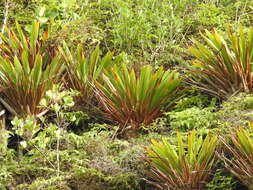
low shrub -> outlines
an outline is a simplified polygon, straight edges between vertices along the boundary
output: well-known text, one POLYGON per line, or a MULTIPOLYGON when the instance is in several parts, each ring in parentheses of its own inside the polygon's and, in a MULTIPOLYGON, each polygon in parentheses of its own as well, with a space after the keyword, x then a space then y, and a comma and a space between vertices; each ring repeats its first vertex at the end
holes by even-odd
POLYGON ((187 132, 195 129, 203 133, 207 133, 209 129, 216 128, 218 125, 216 113, 216 99, 210 99, 209 97, 199 94, 196 95, 190 94, 184 97, 179 99, 175 104, 172 111, 164 112, 162 116, 153 121, 148 127, 148 130, 152 130, 158 132, 168 131, 172 132, 172 133, 176 131, 187 132))
POLYGON ((234 177, 230 175, 226 175, 224 169, 218 169, 214 174, 212 179, 207 185, 208 190, 235 190, 235 189, 237 182, 234 177))
POLYGON ((59 152, 57 153, 57 128, 51 126, 38 134, 38 136, 29 141, 22 157, 17 158, 16 155, 10 152, 4 157, 0 159, 1 168, 0 169, 0 186, 3 189, 13 188, 18 190, 49 189, 71 189, 75 188, 81 190, 122 190, 145 189, 149 186, 145 180, 145 172, 146 168, 145 164, 141 162, 140 158, 143 152, 143 148, 149 137, 141 137, 138 142, 143 142, 139 144, 122 140, 113 140, 110 138, 111 132, 107 131, 102 132, 94 131, 87 132, 79 135, 65 131, 61 132, 59 152), (60 159, 60 172, 57 176, 57 154, 59 153, 60 159))
POLYGON ((208 107, 210 108, 203 108, 203 109, 196 107, 192 107, 179 112, 174 111, 165 113, 165 114, 168 118, 169 122, 169 124, 172 130, 176 130, 180 131, 185 132, 195 129, 195 130, 199 130, 210 129, 216 127, 216 124, 215 115, 213 112, 214 108, 208 107))
POLYGON ((121 66, 115 66, 108 70, 103 76, 103 82, 98 82, 97 85, 99 99, 103 106, 105 111, 115 120, 120 123, 122 131, 125 126, 130 126, 133 131, 138 130, 142 124, 147 125, 160 115, 162 108, 172 106, 177 97, 181 80, 178 73, 174 71, 165 71, 161 66, 157 71, 153 71, 153 68, 149 65, 141 67, 139 73, 132 69, 127 68, 126 63, 121 66))
POLYGON ((150 174, 154 181, 152 183, 161 189, 171 189, 175 190, 182 189, 189 190, 196 189, 200 190, 203 189, 210 179, 212 169, 213 169, 216 158, 215 157, 215 151, 217 147, 218 143, 218 139, 217 135, 208 135, 204 140, 202 136, 197 136, 196 132, 194 131, 188 134, 187 143, 183 143, 183 138, 178 132, 177 137, 177 145, 171 144, 165 139, 160 142, 153 140, 151 145, 147 147, 146 152, 147 154, 145 158, 150 165, 150 174))

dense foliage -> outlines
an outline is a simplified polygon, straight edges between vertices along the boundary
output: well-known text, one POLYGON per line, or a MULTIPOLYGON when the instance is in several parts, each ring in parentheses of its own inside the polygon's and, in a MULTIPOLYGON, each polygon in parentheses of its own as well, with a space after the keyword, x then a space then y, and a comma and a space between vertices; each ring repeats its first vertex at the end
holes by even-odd
POLYGON ((253 84, 252 80, 253 36, 253 1, 243 0, 91 0, 2 0, 0 6, 0 190, 35 190, 146 190, 164 189, 183 190, 242 190, 252 189, 253 169, 252 158, 253 84))

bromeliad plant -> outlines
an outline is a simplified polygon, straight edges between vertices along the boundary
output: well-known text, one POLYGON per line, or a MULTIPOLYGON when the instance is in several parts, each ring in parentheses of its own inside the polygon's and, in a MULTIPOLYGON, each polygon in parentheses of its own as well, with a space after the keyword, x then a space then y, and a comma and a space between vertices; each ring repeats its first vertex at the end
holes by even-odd
POLYGON ((178 96, 180 81, 179 74, 173 71, 165 71, 161 66, 155 73, 150 65, 144 66, 140 68, 140 72, 138 73, 133 69, 128 69, 125 63, 120 66, 116 65, 108 70, 103 76, 103 82, 97 82, 96 85, 98 89, 98 96, 100 101, 104 107, 105 111, 114 119, 119 122, 123 126, 130 125, 132 129, 137 130, 142 124, 146 125, 150 124, 152 120, 159 116, 163 107, 172 105, 178 96))
POLYGON ((167 140, 164 139, 160 142, 153 140, 150 146, 146 148, 146 156, 145 160, 150 164, 151 169, 150 175, 156 181, 152 183, 161 189, 165 190, 203 190, 208 182, 213 167, 216 160, 215 153, 218 143, 218 137, 215 135, 208 135, 204 138, 197 135, 196 131, 191 131, 188 135, 187 143, 184 143, 183 138, 178 132, 177 137, 177 145, 170 144, 167 140))
POLYGON ((52 88, 53 84, 59 81, 63 68, 62 64, 60 64, 60 58, 54 50, 47 49, 45 45, 48 36, 48 32, 45 32, 41 38, 39 34, 40 30, 40 26, 38 22, 34 22, 29 37, 25 35, 19 24, 16 22, 17 33, 7 28, 6 29, 6 34, 0 34, 3 43, 0 46, 0 85, 2 92, 3 98, 1 98, 1 102, 5 105, 5 107, 15 115, 21 116, 32 115, 39 115, 45 113, 46 109, 38 107, 39 103, 45 94, 46 91, 52 88))
POLYGON ((193 39, 194 46, 189 48, 189 52, 197 59, 193 63, 193 68, 189 69, 192 76, 190 79, 190 83, 196 85, 199 89, 208 93, 215 96, 225 99, 239 92, 253 92, 253 64, 252 66, 253 58, 253 28, 246 33, 241 26, 239 32, 234 32, 229 29, 228 28, 227 33, 228 39, 222 38, 224 37, 215 30, 211 32, 205 31, 206 34, 201 34, 203 38, 206 45, 203 44, 193 39))
POLYGON ((31 30, 28 35, 25 35, 25 34, 20 25, 17 21, 16 24, 16 31, 11 29, 7 27, 5 29, 5 33, 0 33, 1 42, 0 45, 0 54, 4 59, 10 61, 8 62, 13 62, 16 55, 19 60, 23 59, 22 58, 23 51, 27 51, 29 59, 28 60, 30 67, 32 67, 38 53, 39 54, 44 57, 44 66, 46 66, 46 63, 50 63, 55 56, 57 52, 56 53, 56 48, 49 44, 49 32, 50 31, 46 30, 40 35, 41 31, 40 30, 40 23, 36 21, 34 21, 31 26, 31 30))
POLYGON ((87 107, 93 104, 94 98, 94 91, 93 87, 94 81, 98 80, 98 79, 107 68, 113 65, 112 57, 113 59, 113 52, 108 52, 104 57, 100 58, 100 50, 98 44, 96 48, 92 53, 89 59, 85 57, 83 49, 81 45, 79 44, 75 53, 70 51, 70 50, 64 41, 62 49, 60 47, 61 54, 63 55, 67 68, 67 83, 70 88, 80 91, 80 96, 76 100, 82 103, 87 107))
POLYGON ((248 129, 241 127, 236 130, 235 133, 229 136, 229 141, 222 139, 223 144, 232 155, 235 158, 231 159, 223 152, 220 156, 225 163, 226 168, 232 173, 239 179, 242 180, 240 181, 250 189, 248 190, 253 190, 253 125, 251 124, 248 129))

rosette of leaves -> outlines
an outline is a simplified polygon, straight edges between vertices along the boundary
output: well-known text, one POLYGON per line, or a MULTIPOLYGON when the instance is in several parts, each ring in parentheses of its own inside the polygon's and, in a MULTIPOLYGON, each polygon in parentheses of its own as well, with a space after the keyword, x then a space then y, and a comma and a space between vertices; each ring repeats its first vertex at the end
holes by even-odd
POLYGON ((102 82, 97 82, 96 84, 98 91, 98 97, 103 106, 105 111, 109 114, 111 118, 117 121, 123 129, 127 125, 134 130, 138 130, 143 125, 147 125, 151 123, 153 119, 157 118, 161 113, 161 111, 165 106, 170 107, 178 97, 181 80, 178 73, 174 71, 166 71, 161 67, 156 71, 154 71, 151 65, 141 66, 139 73, 133 69, 128 69, 126 63, 121 65, 116 65, 104 73, 102 82))
POLYGON ((53 84, 59 82, 62 72, 64 68, 60 61, 60 58, 56 51, 48 46, 47 45, 48 32, 46 31, 40 35, 40 23, 35 21, 32 25, 29 35, 26 36, 20 25, 16 22, 16 31, 6 28, 6 33, 0 35, 2 42, 0 46, 0 84, 2 96, 1 101, 9 111, 18 116, 37 115, 45 113, 46 109, 38 107, 40 101, 44 96, 46 91, 52 88, 53 84))
POLYGON ((67 69, 67 75, 66 79, 67 85, 71 88, 76 90, 80 92, 80 96, 76 97, 77 101, 87 108, 93 105, 95 100, 94 97, 95 93, 94 88, 94 82, 100 78, 102 74, 105 70, 113 65, 113 53, 109 52, 103 57, 100 56, 101 52, 98 44, 95 49, 92 51, 90 56, 86 57, 84 54, 83 48, 81 44, 78 45, 76 51, 71 51, 68 47, 64 41, 63 46, 60 49, 61 53, 63 56, 67 69))
POLYGON ((218 97, 224 99, 226 99, 231 96, 240 92, 253 92, 253 67, 252 63, 253 59, 253 30, 251 29, 246 32, 241 26, 239 31, 235 32, 230 29, 227 30, 226 34, 227 38, 226 38, 215 30, 215 29, 211 32, 206 30, 204 35, 201 33, 204 43, 201 43, 196 40, 193 40, 194 46, 190 47, 189 50, 190 54, 194 56, 196 59, 193 63, 193 67, 191 67, 190 72, 191 76, 189 79, 190 83, 195 85, 201 90, 207 93, 218 97))
POLYGON ((225 163, 225 167, 233 174, 245 185, 250 189, 248 190, 253 190, 253 126, 252 124, 247 128, 239 127, 233 134, 229 136, 227 140, 223 138, 222 140, 223 144, 233 157, 233 159, 229 158, 229 155, 225 153, 225 150, 220 156, 225 163))
POLYGON ((212 135, 210 134, 205 137, 197 135, 196 131, 193 131, 188 134, 187 142, 185 143, 182 136, 178 132, 177 134, 176 145, 172 144, 165 139, 161 141, 152 140, 150 145, 146 148, 146 156, 145 160, 149 163, 150 167, 150 175, 154 181, 153 184, 161 189, 182 190, 203 190, 209 179, 216 160, 215 153, 218 143, 218 139, 217 135, 212 135))

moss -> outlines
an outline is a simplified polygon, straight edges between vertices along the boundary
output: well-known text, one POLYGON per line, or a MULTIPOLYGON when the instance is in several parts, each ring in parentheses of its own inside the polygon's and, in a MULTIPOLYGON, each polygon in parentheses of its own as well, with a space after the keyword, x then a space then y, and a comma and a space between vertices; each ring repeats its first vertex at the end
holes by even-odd
POLYGON ((69 181, 70 186, 82 190, 129 190, 140 189, 139 182, 140 181, 136 178, 138 177, 132 173, 119 173, 112 176, 104 174, 101 172, 93 168, 91 168, 81 172, 80 171, 75 173, 69 181))
POLYGON ((243 126, 248 125, 248 123, 253 121, 253 95, 251 94, 242 93, 238 95, 233 97, 222 103, 221 108, 216 114, 217 119, 219 123, 219 127, 225 128, 230 127, 243 126))

